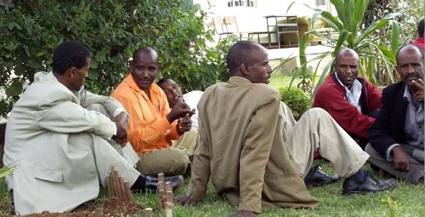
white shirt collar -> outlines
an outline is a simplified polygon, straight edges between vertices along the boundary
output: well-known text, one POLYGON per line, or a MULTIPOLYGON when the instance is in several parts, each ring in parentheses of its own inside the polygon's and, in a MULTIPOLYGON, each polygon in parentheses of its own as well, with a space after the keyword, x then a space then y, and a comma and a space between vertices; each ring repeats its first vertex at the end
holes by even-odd
POLYGON ((356 78, 353 82, 351 89, 350 89, 344 85, 340 79, 338 78, 337 73, 335 73, 336 81, 337 79, 338 83, 344 87, 347 100, 349 103, 358 109, 358 111, 361 111, 360 100, 362 85, 360 81, 356 78))

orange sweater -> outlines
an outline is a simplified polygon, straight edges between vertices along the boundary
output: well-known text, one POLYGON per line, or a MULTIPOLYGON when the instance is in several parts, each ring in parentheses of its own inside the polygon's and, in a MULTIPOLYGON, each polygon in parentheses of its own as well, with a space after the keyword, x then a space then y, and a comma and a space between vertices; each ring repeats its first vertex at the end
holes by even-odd
POLYGON ((156 84, 152 84, 150 88, 150 93, 151 99, 146 95, 144 91, 139 88, 130 74, 129 76, 122 81, 112 94, 125 108, 129 115, 129 121, 128 134, 129 140, 136 152, 140 154, 169 147, 171 144, 171 140, 178 139, 179 136, 176 130, 176 121, 169 123, 166 117, 170 110, 165 94, 156 84))

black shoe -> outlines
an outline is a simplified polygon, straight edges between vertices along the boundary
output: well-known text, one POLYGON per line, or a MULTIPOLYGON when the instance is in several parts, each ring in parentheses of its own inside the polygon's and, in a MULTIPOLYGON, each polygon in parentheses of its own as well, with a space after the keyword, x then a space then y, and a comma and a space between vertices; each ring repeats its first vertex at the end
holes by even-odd
POLYGON ((389 178, 391 179, 376 180, 370 175, 366 173, 366 174, 363 180, 359 180, 354 177, 354 176, 346 178, 344 181, 343 186, 343 194, 349 195, 354 194, 361 194, 366 193, 377 192, 391 189, 395 187, 396 181, 395 179, 389 178))
MULTIPOLYGON (((165 177, 165 182, 170 182, 171 186, 173 189, 173 191, 183 187, 184 183, 184 179, 182 175, 178 175, 180 176, 169 176, 165 177)), ((158 187, 158 178, 153 176, 145 176, 146 184, 145 182, 145 187, 146 191, 151 192, 156 192, 158 187)))
POLYGON ((327 174, 322 171, 321 171, 319 166, 313 166, 309 171, 307 175, 305 176, 304 181, 307 187, 315 186, 316 187, 325 185, 333 183, 339 180, 340 178, 338 175, 332 176, 327 175, 327 174))

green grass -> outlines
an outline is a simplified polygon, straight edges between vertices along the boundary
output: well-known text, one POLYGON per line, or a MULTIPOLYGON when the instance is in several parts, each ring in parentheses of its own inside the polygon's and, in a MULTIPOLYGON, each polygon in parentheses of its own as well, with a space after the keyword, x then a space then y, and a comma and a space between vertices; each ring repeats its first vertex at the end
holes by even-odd
MULTIPOLYGON (((391 191, 382 192, 374 194, 370 194, 351 196, 344 196, 341 194, 342 184, 342 180, 331 185, 309 189, 312 195, 321 200, 321 205, 315 209, 264 209, 260 217, 302 216, 308 217, 321 216, 356 217, 371 217, 394 216, 401 217, 416 216, 420 217, 425 215, 424 193, 425 185, 414 185, 401 181, 398 183, 396 188, 391 191)), ((230 216, 238 209, 213 192, 213 187, 209 186, 208 196, 200 203, 194 207, 187 207, 175 206, 174 211, 174 217, 208 217, 206 216, 215 217, 219 216, 224 217, 230 216)), ((158 206, 158 198, 156 194, 148 194, 144 195, 139 194, 135 195, 136 202, 143 208, 150 207, 156 209, 158 206)), ((4 181, 0 181, 0 216, 8 213, 7 205, 8 203, 8 197, 4 181)), ((329 167, 329 163, 320 160, 319 163, 328 173, 334 172, 329 167)), ((165 216, 162 212, 156 211, 154 216, 165 216)), ((102 192, 100 198, 104 201, 106 193, 102 192)), ((185 192, 184 188, 175 194, 181 194, 185 192)), ((367 165, 366 170, 370 170, 367 165)))
MULTIPOLYGON (((425 185, 414 185, 401 181, 398 183, 396 188, 391 191, 363 195, 351 196, 344 196, 341 194, 342 186, 342 180, 331 185, 309 189, 312 195, 321 200, 321 205, 315 209, 264 209, 260 217, 283 217, 287 216, 324 217, 330 216, 345 217, 376 217, 389 216, 405 217, 416 216, 421 217, 425 216, 425 185)), ((238 209, 213 192, 214 188, 210 185, 207 197, 195 207, 187 207, 175 206, 174 211, 174 217, 225 217, 230 216, 238 209)), ((156 209, 158 206, 158 198, 156 194, 145 194, 147 195, 135 194, 135 201, 143 208, 151 207, 156 209)), ((0 179, 0 216, 9 214, 8 204, 9 200, 5 182, 0 179)), ((273 73, 270 84, 276 88, 286 87, 290 84, 291 77, 280 73, 273 73)), ((319 163, 327 173, 333 173, 333 171, 325 161, 319 161, 319 163)), ((105 200, 106 194, 102 190, 99 200, 105 200)), ((164 216, 163 212, 156 211, 154 216, 164 216)), ((175 194, 184 194, 185 188, 175 194)), ((370 170, 369 166, 365 166, 366 170, 370 170)))
MULTIPOLYGON (((270 85, 278 89, 282 87, 288 87, 292 79, 292 75, 289 75, 278 72, 273 72, 270 79, 270 85)), ((296 78, 293 83, 292 86, 294 87, 299 83, 300 79, 298 78, 296 78)))

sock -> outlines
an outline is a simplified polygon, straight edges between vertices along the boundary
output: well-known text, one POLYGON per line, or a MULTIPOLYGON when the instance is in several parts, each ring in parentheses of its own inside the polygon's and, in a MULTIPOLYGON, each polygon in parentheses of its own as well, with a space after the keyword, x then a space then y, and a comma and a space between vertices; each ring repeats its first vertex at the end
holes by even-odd
POLYGON ((359 170, 355 173, 355 174, 350 177, 351 179, 351 177, 354 178, 359 181, 364 181, 367 176, 366 172, 361 169, 359 170))
POLYGON ((140 175, 131 187, 130 190, 134 192, 140 192, 144 193, 145 192, 146 184, 146 180, 145 176, 140 175))

